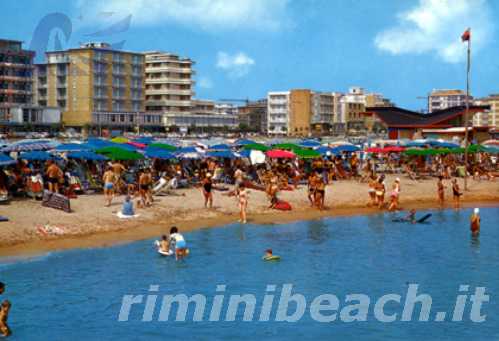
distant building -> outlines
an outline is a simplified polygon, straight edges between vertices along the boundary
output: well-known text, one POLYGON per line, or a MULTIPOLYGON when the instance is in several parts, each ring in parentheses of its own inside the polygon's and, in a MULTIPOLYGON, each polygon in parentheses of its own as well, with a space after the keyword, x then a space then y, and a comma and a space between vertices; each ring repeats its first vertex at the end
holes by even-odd
POLYGON ((312 113, 311 107, 312 103, 312 91, 308 89, 293 89, 293 90, 281 92, 269 92, 267 98, 267 130, 268 134, 273 135, 302 136, 309 136, 311 132, 311 127, 310 125, 312 113))
MULTIPOLYGON (((396 107, 367 107, 365 115, 375 115, 387 130, 389 139, 400 139, 404 138, 413 139, 426 137, 439 138, 445 138, 457 136, 463 137, 465 132, 465 107, 461 106, 437 111, 429 114, 423 114, 396 107)), ((469 119, 471 120, 474 114, 488 109, 488 106, 470 106, 469 111, 469 119)), ((477 135, 485 133, 479 128, 475 129, 470 126, 470 131, 477 135)), ((470 140, 474 137, 471 134, 470 140)))
POLYGON ((191 59, 185 58, 181 58, 174 54, 156 51, 152 52, 145 52, 145 106, 148 113, 152 112, 164 115, 175 116, 191 114, 192 104, 192 98, 195 94, 194 89, 195 82, 192 77, 195 73, 192 67, 195 63, 191 59))
POLYGON ((216 103, 214 108, 215 112, 215 113, 219 114, 234 115, 238 115, 238 107, 230 103, 216 103))
POLYGON ((313 133, 321 135, 330 133, 334 123, 335 123, 335 119, 338 115, 340 99, 342 94, 331 92, 312 92, 311 117, 311 125, 313 133))
POLYGON ((172 113, 164 114, 163 119, 164 125, 171 128, 172 127, 180 128, 181 130, 202 131, 215 130, 232 129, 236 129, 238 125, 238 119, 237 115, 229 114, 217 114, 215 110, 215 102, 210 100, 192 99, 189 113, 172 113))
POLYGON ((489 110, 478 114, 474 118, 474 125, 479 126, 487 126, 493 128, 497 128, 499 125, 499 94, 491 94, 489 96, 475 100, 474 103, 476 105, 487 105, 491 108, 489 110))
POLYGON ((8 122, 11 118, 12 110, 19 111, 19 108, 31 107, 33 104, 32 98, 33 94, 32 85, 33 59, 36 52, 22 49, 22 41, 0 39, 0 121, 8 122))
POLYGON ((267 127, 267 99, 263 99, 261 100, 253 101, 249 101, 243 106, 239 106, 238 110, 239 124, 245 125, 252 131, 260 133, 266 133, 267 127))
POLYGON ((270 135, 288 135, 289 128, 290 112, 290 91, 285 91, 283 92, 269 92, 267 96, 267 133, 270 135))
POLYGON ((141 53, 113 50, 107 43, 86 43, 77 48, 60 51, 46 52, 46 63, 36 65, 36 73, 35 82, 37 90, 36 103, 41 106, 57 107, 62 110, 63 125, 79 128, 86 126, 120 128, 126 130, 140 125, 149 126, 160 125, 161 117, 157 115, 145 115, 144 72, 144 57, 141 53))
MULTIPOLYGON (((441 110, 453 107, 460 106, 465 106, 466 102, 466 93, 461 90, 455 89, 435 89, 428 95, 428 112, 431 113, 434 111, 441 110)), ((470 104, 473 98, 474 97, 469 96, 470 104)))

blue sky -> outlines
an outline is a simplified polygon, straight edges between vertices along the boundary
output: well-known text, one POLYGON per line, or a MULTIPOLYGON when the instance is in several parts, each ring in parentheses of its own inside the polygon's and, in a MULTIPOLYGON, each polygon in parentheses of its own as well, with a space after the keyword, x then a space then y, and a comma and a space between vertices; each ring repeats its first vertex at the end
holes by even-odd
POLYGON ((94 40, 115 43, 124 41, 123 49, 135 51, 162 50, 180 54, 196 61, 196 97, 213 99, 228 98, 263 98, 268 91, 286 90, 292 88, 309 88, 321 91, 347 91, 349 86, 360 85, 371 91, 382 93, 400 106, 415 109, 423 108, 426 102, 416 97, 425 95, 434 88, 465 88, 465 44, 460 43, 460 35, 468 27, 472 27, 472 94, 478 97, 499 92, 499 48, 495 18, 499 17, 499 1, 485 0, 329 0, 109 0, 105 1, 91 0, 66 1, 58 0, 25 0, 21 1, 2 1, 0 7, 0 31, 3 38, 23 40, 28 48, 32 44, 35 30, 42 19, 48 14, 57 12, 67 17, 71 30, 68 40, 64 35, 59 20, 51 20, 55 27, 49 34, 48 50, 53 49, 55 36, 59 37, 62 48, 76 47, 80 42, 94 40))

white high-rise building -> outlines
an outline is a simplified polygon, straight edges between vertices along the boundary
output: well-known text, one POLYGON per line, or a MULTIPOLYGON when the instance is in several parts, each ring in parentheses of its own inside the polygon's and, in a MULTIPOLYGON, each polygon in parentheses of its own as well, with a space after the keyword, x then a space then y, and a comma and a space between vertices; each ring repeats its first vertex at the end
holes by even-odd
POLYGON ((194 94, 194 83, 193 76, 195 73, 192 69, 194 62, 187 58, 181 58, 174 54, 155 51, 151 52, 145 52, 145 60, 146 88, 145 92, 146 98, 146 111, 162 112, 165 115, 186 115, 191 113, 192 104, 191 101, 194 94))
POLYGON ((267 96, 267 130, 268 134, 273 135, 287 135, 289 130, 290 102, 290 91, 285 91, 281 92, 269 92, 267 96))

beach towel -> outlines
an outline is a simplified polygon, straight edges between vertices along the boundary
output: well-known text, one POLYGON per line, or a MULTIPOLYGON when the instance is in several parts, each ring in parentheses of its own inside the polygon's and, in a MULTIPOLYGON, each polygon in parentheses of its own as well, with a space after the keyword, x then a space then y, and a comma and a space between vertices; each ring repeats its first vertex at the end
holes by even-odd
POLYGON ((127 219, 136 218, 140 216, 139 214, 131 215, 125 215, 120 211, 116 213, 117 217, 121 219, 127 219))
POLYGON ((57 209, 62 210, 69 213, 71 212, 70 206, 70 202, 69 198, 63 195, 45 190, 43 194, 42 205, 42 206, 49 207, 57 209))
POLYGON ((5 222, 10 220, 8 218, 4 216, 0 216, 0 222, 5 222))
POLYGON ((274 209, 285 211, 288 211, 292 209, 291 205, 287 202, 282 200, 280 200, 274 205, 274 209))

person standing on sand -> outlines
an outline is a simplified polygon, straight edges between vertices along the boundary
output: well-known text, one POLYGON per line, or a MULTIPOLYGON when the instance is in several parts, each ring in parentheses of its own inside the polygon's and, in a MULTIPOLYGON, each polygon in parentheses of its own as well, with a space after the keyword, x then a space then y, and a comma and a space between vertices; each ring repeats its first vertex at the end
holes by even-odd
POLYGON ((51 192, 58 193, 59 191, 59 183, 63 175, 62 171, 57 165, 54 161, 50 160, 47 162, 48 166, 46 172, 47 177, 48 181, 48 190, 51 192))
POLYGON ((476 237, 477 236, 479 235, 480 231, 480 224, 481 222, 479 214, 479 208, 475 208, 473 213, 470 218, 470 229, 472 236, 476 237))
POLYGON ((390 196, 391 201, 388 210, 391 211, 395 210, 397 209, 399 204, 400 184, 400 179, 398 178, 396 178, 392 188, 392 192, 390 196))
POLYGON ((379 209, 383 209, 384 205, 385 205, 384 200, 386 190, 386 186, 384 181, 385 177, 384 175, 380 175, 377 182, 376 183, 376 197, 379 209))
POLYGON ((317 178, 315 173, 316 172, 312 171, 309 176, 308 179, 308 198, 312 207, 314 206, 315 202, 316 182, 317 178))
POLYGON ((443 183, 443 175, 439 176, 439 179, 437 183, 437 187, 438 199, 440 206, 442 206, 444 205, 445 193, 445 188, 446 188, 443 183))
POLYGON ((369 178, 368 187, 369 187, 368 192, 370 199, 370 203, 369 201, 368 206, 375 206, 377 205, 376 190, 376 178, 372 173, 369 178))
POLYGON ((213 204, 213 192, 212 194, 213 185, 211 177, 212 177, 211 173, 207 173, 202 183, 202 189, 205 202, 204 201, 205 208, 210 207, 208 208, 212 208, 213 204))
POLYGON ((115 174, 110 166, 109 166, 103 176, 104 188, 103 188, 106 204, 107 202, 106 206, 109 207, 113 198, 114 194, 114 188, 116 180, 115 174))
POLYGON ((460 189, 457 179, 453 179, 452 182, 452 188, 453 194, 454 206, 455 208, 459 208, 460 206, 460 198, 463 193, 460 192, 460 189))
POLYGON ((239 187, 238 194, 237 192, 238 198, 238 203, 240 211, 240 218, 239 222, 246 224, 247 220, 247 209, 248 203, 249 191, 245 188, 244 184, 240 184, 239 187))

